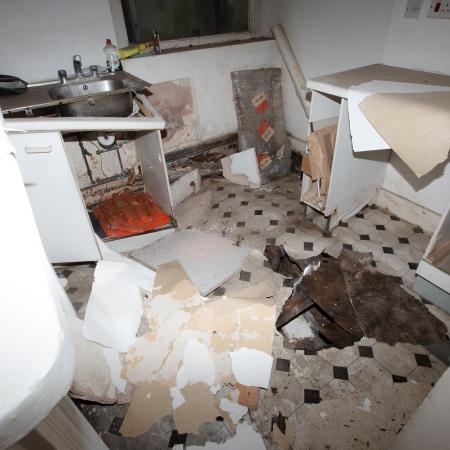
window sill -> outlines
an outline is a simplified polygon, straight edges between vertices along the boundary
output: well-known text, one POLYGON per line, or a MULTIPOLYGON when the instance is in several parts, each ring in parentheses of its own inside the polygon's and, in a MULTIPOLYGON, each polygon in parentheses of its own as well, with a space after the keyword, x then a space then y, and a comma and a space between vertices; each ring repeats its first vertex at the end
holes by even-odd
MULTIPOLYGON (((237 39, 219 42, 201 43, 197 43, 184 46, 170 47, 164 47, 164 42, 161 42, 161 54, 157 55, 137 55, 126 59, 122 61, 125 61, 149 57, 159 57, 168 54, 199 50, 211 48, 215 48, 227 46, 238 45, 268 41, 274 40, 274 37, 252 37, 254 38, 237 39)), ((165 41, 168 42, 178 42, 176 41, 165 41)))

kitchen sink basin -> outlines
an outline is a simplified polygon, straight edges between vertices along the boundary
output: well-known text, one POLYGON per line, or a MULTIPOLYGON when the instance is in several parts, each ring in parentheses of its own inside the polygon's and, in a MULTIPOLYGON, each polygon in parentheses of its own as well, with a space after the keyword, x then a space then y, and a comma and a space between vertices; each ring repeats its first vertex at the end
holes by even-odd
POLYGON ((128 116, 132 111, 132 94, 125 84, 123 80, 116 79, 111 76, 103 78, 86 81, 69 82, 65 84, 52 87, 48 92, 49 96, 55 100, 60 100, 59 111, 62 116, 91 117, 128 116))

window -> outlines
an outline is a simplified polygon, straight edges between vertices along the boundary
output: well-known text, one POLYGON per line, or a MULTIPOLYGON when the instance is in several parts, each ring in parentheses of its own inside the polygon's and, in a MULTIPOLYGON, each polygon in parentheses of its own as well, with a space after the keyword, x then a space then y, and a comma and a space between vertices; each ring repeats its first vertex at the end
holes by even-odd
POLYGON ((129 43, 138 43, 152 40, 152 30, 158 30, 161 40, 171 40, 194 37, 246 32, 250 31, 249 22, 249 0, 122 0, 122 5, 128 36, 129 43))

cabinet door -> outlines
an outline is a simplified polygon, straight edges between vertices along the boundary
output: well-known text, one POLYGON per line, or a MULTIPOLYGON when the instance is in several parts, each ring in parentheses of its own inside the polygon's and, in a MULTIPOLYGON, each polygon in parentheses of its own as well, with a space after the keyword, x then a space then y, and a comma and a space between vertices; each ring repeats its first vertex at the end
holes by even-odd
POLYGON ((100 255, 91 224, 80 193, 66 155, 62 138, 59 132, 42 132, 10 135, 10 139, 16 150, 16 156, 35 218, 47 256, 52 263, 86 261, 98 260, 100 255))

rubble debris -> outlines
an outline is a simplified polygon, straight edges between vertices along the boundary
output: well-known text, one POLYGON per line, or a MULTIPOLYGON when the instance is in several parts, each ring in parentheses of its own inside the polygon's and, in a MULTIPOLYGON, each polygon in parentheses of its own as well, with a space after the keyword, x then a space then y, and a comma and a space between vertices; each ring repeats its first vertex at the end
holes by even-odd
POLYGON ((116 403, 117 397, 116 387, 110 376, 110 368, 103 352, 102 346, 94 342, 90 342, 84 338, 82 331, 83 322, 74 316, 70 322, 70 326, 75 345, 75 368, 74 375, 70 391, 70 395, 75 398, 85 399, 106 404, 116 403))
POLYGON ((233 183, 243 185, 252 188, 259 188, 261 185, 261 180, 258 162, 254 148, 249 149, 233 154, 221 159, 223 170, 223 176, 233 183))
POLYGON ((357 317, 358 322, 365 336, 393 345, 398 342, 404 342, 421 345, 437 343, 444 341, 447 331, 446 325, 428 311, 427 307, 413 296, 407 293, 397 281, 395 277, 382 274, 366 263, 360 258, 366 256, 343 249, 338 261, 345 278, 348 292, 357 317))
POLYGON ((167 415, 172 415, 172 404, 169 389, 165 386, 155 381, 150 383, 141 385, 137 387, 134 393, 133 398, 123 422, 120 428, 120 432, 123 436, 130 437, 136 437, 143 433, 155 423, 159 419, 167 415))
POLYGON ((236 246, 230 241, 214 233, 208 233, 193 229, 177 231, 166 237, 161 239, 150 245, 132 252, 131 256, 136 260, 151 268, 156 268, 170 261, 178 260, 202 295, 207 295, 240 270, 244 258, 250 254, 250 248, 244 245, 236 246))
POLYGON ((272 268, 285 276, 294 277, 294 285, 292 294, 284 304, 275 326, 284 334, 284 345, 288 348, 308 350, 318 350, 332 346, 342 348, 352 345, 364 336, 393 345, 398 342, 405 342, 422 345, 441 342, 444 340, 447 330, 444 324, 429 312, 419 300, 405 291, 396 278, 379 272, 370 265, 372 254, 362 254, 343 249, 337 260, 325 254, 306 260, 296 260, 288 256, 283 247, 266 246, 265 254, 272 268), (306 323, 291 325, 285 332, 284 328, 300 315, 306 323), (314 332, 314 336, 310 336, 310 331, 314 332))

